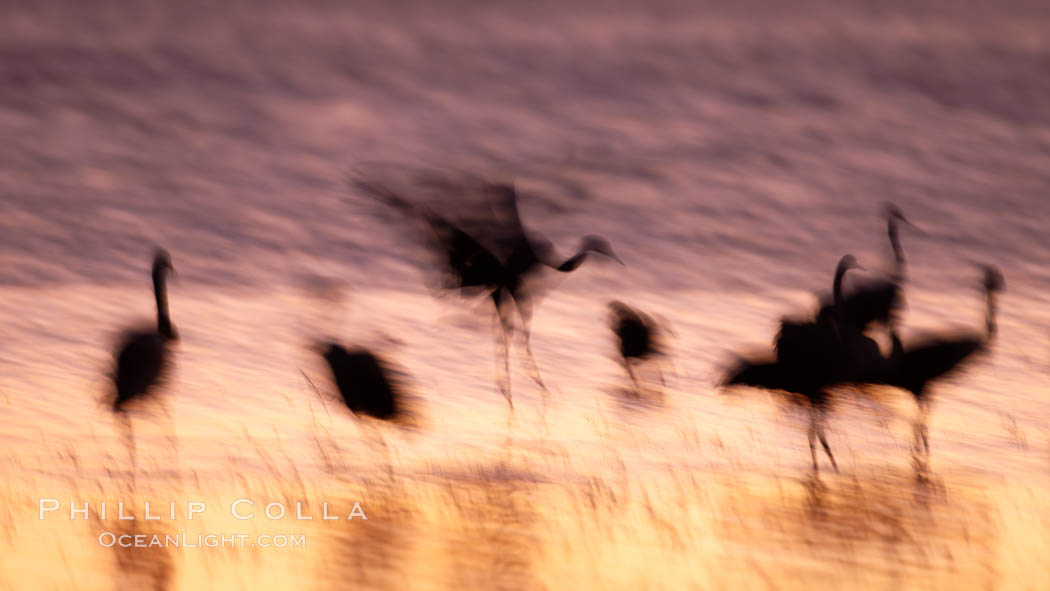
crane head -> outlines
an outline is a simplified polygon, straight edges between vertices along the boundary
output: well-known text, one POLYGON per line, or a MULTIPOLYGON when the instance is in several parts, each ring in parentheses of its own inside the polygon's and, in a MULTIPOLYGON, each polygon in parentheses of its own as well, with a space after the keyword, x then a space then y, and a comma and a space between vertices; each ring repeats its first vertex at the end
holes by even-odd
POLYGON ((982 265, 981 267, 984 273, 982 284, 984 290, 991 293, 999 292, 1005 290, 1005 280, 1003 275, 999 269, 992 265, 982 265))
POLYGON ((909 225, 913 225, 903 214, 900 208, 896 205, 892 203, 887 202, 883 204, 884 216, 889 220, 902 222, 909 225))
POLYGON ((581 252, 585 252, 589 251, 601 254, 614 260, 623 265, 623 261, 616 255, 608 241, 603 237, 595 235, 589 235, 582 238, 581 252))
POLYGON ((840 260, 838 267, 838 272, 843 273, 851 269, 864 270, 865 268, 860 265, 856 257, 851 254, 845 254, 840 260))
POLYGON ((158 247, 155 252, 153 267, 153 274, 156 276, 162 273, 167 272, 174 274, 174 268, 171 262, 171 258, 167 250, 158 247))

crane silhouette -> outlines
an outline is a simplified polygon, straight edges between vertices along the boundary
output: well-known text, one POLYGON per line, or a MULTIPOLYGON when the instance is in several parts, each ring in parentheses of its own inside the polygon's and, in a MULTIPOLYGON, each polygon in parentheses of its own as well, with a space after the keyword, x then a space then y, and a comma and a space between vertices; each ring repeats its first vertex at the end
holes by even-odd
MULTIPOLYGON (((890 361, 882 357, 876 343, 862 334, 860 330, 843 322, 838 313, 808 321, 783 321, 776 342, 775 355, 738 359, 726 374, 723 386, 743 385, 770 390, 787 392, 806 405, 810 419, 807 433, 814 471, 819 471, 815 442, 819 440, 835 471, 838 467, 826 438, 827 417, 830 406, 829 388, 846 383, 862 381, 887 374, 886 366, 890 361)), ((847 254, 838 262, 833 283, 833 291, 837 303, 842 304, 842 280, 848 271, 860 267, 854 256, 847 254)))
POLYGON ((361 348, 349 349, 337 343, 325 343, 317 348, 330 369, 341 398, 346 407, 356 415, 364 415, 386 421, 396 421, 404 417, 405 411, 403 396, 399 388, 391 377, 388 364, 381 358, 369 351, 361 348))
POLYGON ((1001 272, 993 266, 982 266, 982 280, 980 285, 985 297, 985 321, 983 330, 947 331, 920 335, 904 346, 897 336, 893 336, 893 363, 882 382, 906 390, 911 393, 918 407, 918 417, 913 426, 916 452, 922 451, 928 459, 930 449, 927 424, 931 403, 930 385, 952 373, 966 362, 988 350, 997 333, 997 294, 1005 289, 1005 281, 1001 272))
POLYGON ((843 283, 846 273, 852 269, 863 269, 853 255, 847 254, 838 263, 834 277, 832 290, 835 304, 828 313, 819 313, 814 320, 799 321, 783 319, 775 343, 776 359, 787 366, 819 375, 823 374, 834 381, 862 381, 881 375, 885 361, 876 342, 862 333, 862 329, 853 325, 848 316, 846 299, 843 292, 843 283))
POLYGON ((893 333, 896 317, 903 305, 901 285, 904 279, 906 261, 899 239, 899 223, 911 224, 896 205, 886 203, 884 211, 887 222, 887 230, 893 255, 893 265, 887 277, 869 279, 855 284, 852 290, 842 298, 841 303, 833 298, 830 302, 825 299, 817 318, 825 319, 834 314, 840 323, 865 330, 873 323, 883 324, 893 333))
POLYGON ((603 237, 592 235, 584 236, 576 253, 565 260, 558 259, 550 242, 527 232, 519 217, 517 192, 511 185, 496 183, 470 183, 462 184, 428 181, 428 189, 453 198, 448 209, 459 213, 456 223, 436 211, 433 205, 413 202, 379 183, 357 178, 352 181, 357 189, 413 219, 425 221, 424 242, 436 256, 435 267, 441 271, 441 287, 467 295, 486 294, 496 310, 495 346, 503 351, 502 379, 497 378, 497 386, 513 408, 510 384, 510 337, 515 329, 514 314, 516 310, 532 378, 546 389, 532 353, 530 327, 533 310, 533 291, 529 281, 545 267, 565 273, 578 269, 591 253, 601 254, 623 264, 603 237), (470 204, 468 196, 479 197, 480 203, 470 204))
MULTIPOLYGON (((664 354, 660 336, 660 328, 655 320, 646 314, 619 301, 610 301, 608 305, 610 316, 610 326, 616 337, 621 362, 633 383, 635 395, 638 393, 639 385, 633 366, 664 354)), ((663 384, 662 371, 659 378, 663 384)))
POLYGON ((148 397, 163 380, 171 363, 171 343, 177 340, 178 336, 170 318, 167 299, 166 284, 168 275, 174 271, 168 251, 157 249, 151 270, 157 311, 157 323, 155 329, 128 331, 122 338, 115 357, 115 370, 112 375, 115 394, 111 406, 125 427, 130 452, 134 462, 135 450, 130 418, 127 412, 132 405, 148 397))
POLYGON ((749 386, 774 391, 782 391, 798 397, 792 400, 806 404, 810 420, 807 433, 814 471, 819 471, 815 442, 819 440, 835 471, 838 472, 837 464, 826 438, 827 417, 830 399, 827 389, 836 384, 829 375, 816 375, 797 366, 792 366, 774 359, 763 357, 746 358, 740 357, 729 370, 722 384, 726 387, 733 386, 749 386))

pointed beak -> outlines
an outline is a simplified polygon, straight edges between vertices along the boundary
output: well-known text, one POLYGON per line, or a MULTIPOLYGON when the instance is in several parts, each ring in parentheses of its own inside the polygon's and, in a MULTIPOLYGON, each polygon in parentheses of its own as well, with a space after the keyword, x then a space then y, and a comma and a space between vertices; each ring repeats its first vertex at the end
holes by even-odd
POLYGON ((925 235, 926 233, 923 229, 913 223, 902 214, 898 214, 896 217, 897 220, 907 226, 915 233, 921 235, 925 235))
POLYGON ((909 227, 911 232, 916 235, 921 236, 927 236, 930 234, 921 227, 914 224, 910 222, 906 222, 909 227))

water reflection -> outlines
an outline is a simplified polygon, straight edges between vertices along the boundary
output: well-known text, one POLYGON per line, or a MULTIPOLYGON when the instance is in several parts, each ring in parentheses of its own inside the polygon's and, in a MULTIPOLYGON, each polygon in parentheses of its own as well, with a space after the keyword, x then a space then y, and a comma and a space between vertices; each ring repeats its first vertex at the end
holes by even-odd
POLYGON ((367 520, 351 522, 326 536, 322 541, 316 576, 319 589, 337 588, 398 589, 410 588, 412 579, 418 566, 413 564, 413 547, 419 531, 417 514, 408 501, 408 496, 399 483, 388 480, 367 482, 362 500, 368 511, 367 520))
POLYGON ((400 589, 430 585, 442 580, 447 588, 521 589, 535 587, 532 558, 538 542, 533 531, 537 518, 530 501, 529 484, 493 481, 409 483, 395 478, 364 482, 360 500, 368 508, 368 520, 351 522, 324 536, 317 572, 318 588, 343 587, 381 589, 400 589))
POLYGON ((166 536, 175 536, 176 532, 167 526, 152 524, 139 518, 133 521, 121 521, 119 526, 109 530, 119 541, 111 546, 115 558, 114 581, 114 588, 121 591, 137 591, 141 590, 164 591, 173 588, 177 572, 175 567, 172 551, 162 543, 150 546, 150 542, 155 537, 163 542, 166 536), (135 542, 137 537, 148 546, 142 547, 135 542), (127 547, 119 540, 128 539, 127 547))
POLYGON ((537 550, 537 534, 534 530, 537 519, 528 484, 510 481, 505 482, 495 481, 476 486, 448 488, 448 501, 456 516, 444 539, 446 568, 445 581, 449 588, 527 589, 537 587, 534 577, 533 555, 537 550))
POLYGON ((734 495, 725 499, 720 528, 726 537, 751 547, 751 552, 787 559, 777 587, 788 589, 842 585, 879 586, 894 584, 910 588, 984 588, 996 586, 996 556, 992 550, 998 543, 998 527, 995 509, 984 491, 962 483, 949 487, 933 482, 918 482, 908 474, 887 471, 850 478, 821 479, 813 476, 797 481, 778 481, 774 487, 740 487, 734 495))

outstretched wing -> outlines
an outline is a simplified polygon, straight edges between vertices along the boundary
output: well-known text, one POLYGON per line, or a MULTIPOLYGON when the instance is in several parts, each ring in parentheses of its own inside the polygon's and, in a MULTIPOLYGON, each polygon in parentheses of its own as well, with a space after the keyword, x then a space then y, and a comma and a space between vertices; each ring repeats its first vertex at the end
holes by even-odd
POLYGON ((840 344, 837 339, 834 325, 830 323, 812 322, 784 319, 781 323, 779 331, 775 339, 774 348, 778 361, 788 367, 798 368, 802 372, 817 373, 826 371, 833 353, 838 350, 840 344))
POLYGON ((980 335, 961 331, 955 334, 948 334, 920 337, 905 345, 901 354, 899 367, 894 384, 905 388, 912 384, 923 383, 937 379, 955 370, 970 358, 984 350, 985 342, 980 335))
POLYGON ((422 221, 422 243, 430 252, 443 276, 437 283, 446 288, 494 287, 526 270, 538 261, 537 249, 526 234, 518 213, 516 192, 510 185, 490 183, 472 176, 429 171, 401 172, 397 175, 360 173, 351 179, 353 190, 390 207, 410 223, 422 221))
POLYGON ((750 361, 741 359, 728 370, 722 384, 726 386, 735 385, 744 385, 769 389, 779 389, 783 387, 782 371, 780 365, 774 361, 750 361))
POLYGON ((432 248, 436 248, 439 258, 442 262, 447 280, 444 286, 448 288, 467 289, 477 287, 488 288, 495 287, 504 273, 503 264, 489 251, 463 230, 453 225, 443 218, 433 213, 423 214, 432 232, 432 248))
POLYGON ((518 195, 513 186, 503 183, 495 183, 468 176, 457 178, 435 178, 431 175, 418 184, 424 189, 419 193, 427 210, 470 237, 476 244, 511 273, 516 274, 523 272, 537 263, 549 247, 541 240, 534 241, 523 226, 518 209, 518 195))

